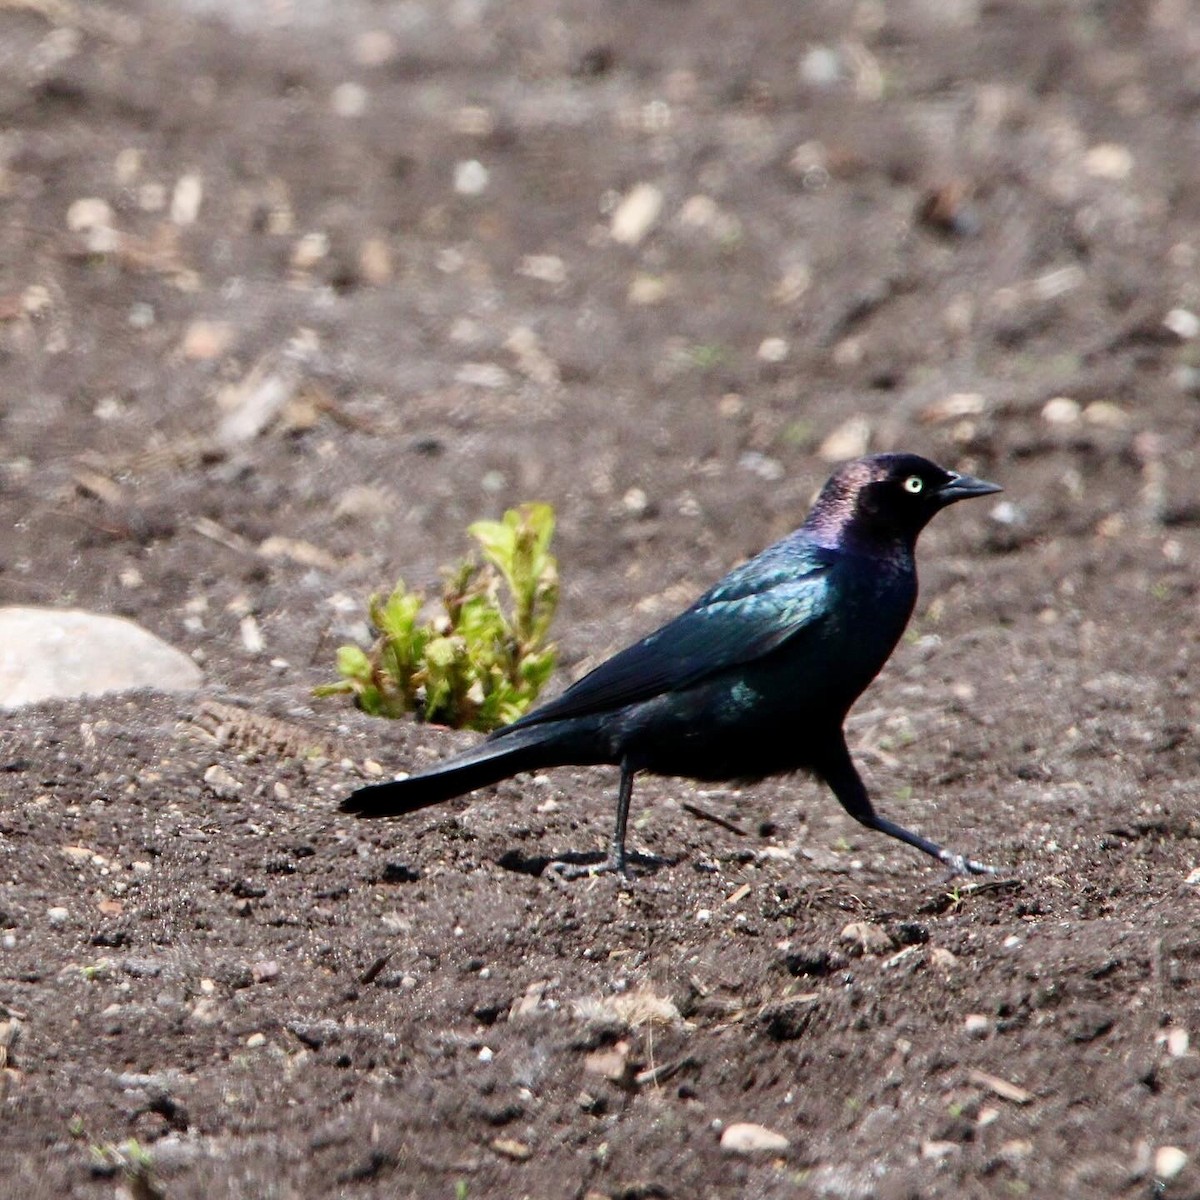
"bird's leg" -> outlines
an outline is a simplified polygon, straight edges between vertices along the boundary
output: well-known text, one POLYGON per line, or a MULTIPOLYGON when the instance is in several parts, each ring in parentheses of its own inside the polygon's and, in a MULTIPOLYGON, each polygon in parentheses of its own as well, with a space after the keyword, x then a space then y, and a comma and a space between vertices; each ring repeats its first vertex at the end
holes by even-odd
POLYGON ((827 783, 847 813, 864 826, 901 841, 935 858, 949 868, 953 874, 997 874, 999 869, 947 850, 939 845, 877 814, 839 731, 836 744, 818 766, 818 773, 827 783))
POLYGON ((626 878, 630 878, 626 848, 626 835, 635 769, 626 757, 620 764, 621 771, 615 827, 608 858, 596 865, 587 865, 580 863, 559 863, 553 868, 560 878, 571 879, 599 873, 616 873, 626 878))

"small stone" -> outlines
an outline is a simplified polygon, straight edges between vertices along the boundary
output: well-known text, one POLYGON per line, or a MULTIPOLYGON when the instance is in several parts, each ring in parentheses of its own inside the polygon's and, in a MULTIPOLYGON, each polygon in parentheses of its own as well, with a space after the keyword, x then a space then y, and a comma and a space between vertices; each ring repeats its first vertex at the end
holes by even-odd
POLYGON ((639 273, 631 282, 627 295, 628 303, 637 306, 651 306, 663 302, 671 292, 671 286, 668 280, 658 276, 639 273))
POLYGON ((622 505, 626 512, 636 517, 644 516, 649 506, 649 501, 644 490, 638 487, 630 487, 622 498, 622 505))
POLYGON ((1171 1057, 1182 1058, 1188 1054, 1190 1043, 1189 1031, 1181 1027, 1171 1027, 1166 1033, 1164 1038, 1167 1052, 1171 1057))
POLYGON ((989 518, 998 524, 1011 527, 1019 526, 1025 524, 1025 516, 1020 507, 1011 500, 1003 500, 996 503, 989 512, 989 518))
POLYGON ((1117 430, 1127 428, 1130 424, 1130 417, 1126 411, 1114 402, 1105 400, 1097 400, 1089 403, 1084 409, 1082 415, 1085 422, 1096 427, 1117 430))
POLYGON ((63 906, 54 906, 47 909, 46 917, 52 926, 61 926, 66 923, 69 918, 69 909, 63 906))
POLYGON ((455 381, 465 385, 493 390, 501 390, 511 386, 512 376, 503 366, 495 363, 468 362, 463 364, 455 371, 455 381))
POLYGON ((220 763, 209 766, 203 776, 204 783, 218 799, 232 799, 237 797, 242 790, 243 785, 220 763))
POLYGON ((1189 310, 1177 307, 1169 311, 1164 318, 1163 323, 1166 328, 1182 340, 1193 340, 1200 334, 1200 317, 1189 310))
POLYGON ((799 66, 799 76, 804 83, 815 88, 826 89, 838 84, 844 77, 843 63, 839 51, 829 46, 817 45, 810 48, 801 59, 799 66))
POLYGON ((1084 168, 1087 174, 1094 178, 1112 181, 1120 181, 1126 179, 1131 174, 1134 163, 1133 155, 1127 147, 1113 143, 1102 143, 1091 148, 1084 157, 1084 168))
POLYGON ((456 111, 453 118, 454 130, 460 134, 477 138, 488 138, 495 132, 495 117, 491 110, 481 105, 464 105, 456 111))
POLYGON ((125 147, 118 153, 114 162, 114 176, 118 184, 123 187, 129 187, 134 183, 142 168, 142 150, 132 147, 125 147))
POLYGON ((1041 413, 1042 419, 1048 424, 1059 426, 1065 426, 1077 424, 1081 418, 1081 408, 1077 401, 1068 397, 1061 396, 1050 399, 1044 406, 1041 413))
POLYGON ((919 416, 922 421, 929 423, 939 423, 982 415, 986 409, 986 399, 981 393, 953 393, 930 403, 920 410, 919 416))
POLYGON ((212 321, 200 319, 190 323, 185 333, 181 349, 184 358, 195 361, 208 361, 219 357, 227 351, 233 343, 235 332, 233 325, 225 321, 212 321))
POLYGON ((542 282, 557 286, 565 283, 567 278, 566 266, 562 258, 556 255, 545 254, 541 255, 527 255, 523 257, 517 269, 517 274, 542 282))
POLYGON ((890 951, 893 947, 892 939, 882 927, 870 922, 851 922, 844 927, 840 935, 840 940, 856 947, 864 953, 877 955, 890 951))
POLYGON ((739 466, 749 472, 768 482, 775 482, 781 480, 786 472, 784 466, 779 460, 772 458, 757 451, 745 451, 739 459, 739 466))
POLYGON ((612 1082, 619 1083, 626 1079, 629 1071, 629 1042, 620 1041, 611 1047, 595 1051, 587 1055, 583 1064, 585 1072, 598 1075, 612 1082))
POLYGON ((333 89, 330 100, 332 110, 337 116, 347 119, 359 117, 366 111, 368 95, 367 90, 360 84, 353 82, 344 82, 333 89))
POLYGON ((178 180, 173 191, 170 208, 170 217, 173 224, 183 226, 194 224, 197 220, 203 196, 203 182, 198 174, 184 174, 178 180))
POLYGON ((278 977, 281 969, 277 961, 271 960, 260 960, 252 965, 251 974, 255 983, 269 982, 278 977))
POLYGON ((364 241, 359 250, 358 263, 360 272, 365 281, 373 286, 382 286, 391 280, 393 273, 393 265, 391 251, 387 241, 380 237, 372 237, 364 241))
POLYGON ((384 65, 393 59, 398 52, 398 43, 391 33, 383 29, 365 31, 356 38, 354 45, 354 58, 361 66, 372 67, 384 65))
POLYGON ((258 1048, 266 1044, 266 1036, 259 1031, 248 1036, 245 1043, 248 1048, 258 1048))
POLYGON ((939 1160, 948 1156, 959 1148, 959 1144, 955 1142, 942 1140, 929 1140, 922 1143, 921 1150, 922 1157, 935 1160, 939 1160))
POLYGON ((929 961, 931 966, 944 971, 950 970, 957 966, 957 956, 951 951, 943 947, 933 947, 929 953, 929 961))
POLYGON ((85 197, 75 201, 69 206, 66 218, 67 228, 73 232, 88 232, 95 229, 111 229, 113 225, 113 212, 109 204, 102 199, 94 197, 85 197))
POLYGON ((756 356, 763 362, 775 364, 786 360, 790 352, 790 346, 786 339, 779 337, 767 337, 760 344, 756 356))
POLYGON ((532 1149, 526 1144, 515 1139, 497 1138, 491 1144, 491 1148, 498 1154, 514 1161, 521 1162, 527 1161, 532 1155, 532 1149))
POLYGON ((871 426, 864 416, 855 416, 846 421, 826 437, 818 448, 818 454, 824 461, 832 463, 846 461, 863 456, 867 453, 870 444, 871 426))
POLYGON ((130 307, 127 317, 127 323, 136 330, 143 331, 153 327, 157 319, 157 315, 153 305, 143 301, 135 301, 130 307))
POLYGON ((479 196, 487 189, 490 179, 490 172, 480 161, 471 159, 457 163, 454 169, 453 185, 455 193, 465 196, 479 196))
POLYGON ((747 1155, 763 1152, 779 1153, 788 1149, 790 1145, 789 1139, 785 1136, 761 1125, 750 1123, 734 1123, 724 1128, 721 1134, 720 1146, 723 1151, 730 1154, 747 1155))
POLYGON ((297 271, 309 271, 325 258, 329 251, 330 245, 328 235, 319 231, 313 231, 302 236, 294 245, 291 256, 291 266, 297 271))
POLYGON ((991 1022, 985 1014, 971 1013, 964 1018, 964 1030, 968 1036, 976 1038, 983 1038, 990 1032, 991 1022))
POLYGON ((690 228, 702 229, 712 225, 716 220, 720 212, 719 207, 714 199, 706 195, 694 195, 685 202, 680 211, 678 217, 679 223, 690 228))
POLYGON ((1154 1174, 1156 1179, 1164 1183, 1172 1181, 1181 1173, 1188 1162, 1188 1155, 1180 1148, 1173 1146, 1162 1146, 1156 1150, 1154 1160, 1154 1174))
POLYGON ((53 298, 49 289, 41 284, 30 284, 21 294, 20 301, 23 311, 30 317, 44 316, 53 306, 53 298))
POLYGON ((624 245, 634 246, 641 242, 660 217, 664 201, 664 195, 660 189, 650 183, 639 183, 633 187, 617 205, 612 214, 610 225, 610 235, 614 241, 624 245))

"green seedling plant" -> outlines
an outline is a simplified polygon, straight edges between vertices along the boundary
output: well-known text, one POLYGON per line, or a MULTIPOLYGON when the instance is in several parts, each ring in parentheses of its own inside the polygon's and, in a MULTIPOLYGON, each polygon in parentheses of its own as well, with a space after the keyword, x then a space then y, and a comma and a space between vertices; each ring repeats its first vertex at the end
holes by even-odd
POLYGON ((559 595, 557 564, 549 549, 556 518, 548 504, 528 503, 507 511, 500 521, 476 521, 467 530, 479 545, 484 561, 470 557, 445 573, 441 614, 424 619, 425 597, 400 581, 388 597, 372 596, 367 608, 379 638, 368 651, 352 644, 340 647, 337 656, 338 681, 315 689, 318 696, 348 694, 365 713, 394 718, 413 711, 423 721, 487 732, 516 719, 529 708, 554 669, 557 648, 546 640, 559 595))

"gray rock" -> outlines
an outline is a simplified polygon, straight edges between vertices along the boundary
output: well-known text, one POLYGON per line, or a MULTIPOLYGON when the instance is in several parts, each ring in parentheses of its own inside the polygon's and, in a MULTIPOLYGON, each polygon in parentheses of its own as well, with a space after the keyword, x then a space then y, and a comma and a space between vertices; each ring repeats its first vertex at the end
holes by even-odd
POLYGON ((77 610, 0 607, 0 710, 7 710, 49 699, 95 695, 146 687, 169 692, 191 692, 201 685, 204 675, 190 658, 132 622, 124 619, 77 610))

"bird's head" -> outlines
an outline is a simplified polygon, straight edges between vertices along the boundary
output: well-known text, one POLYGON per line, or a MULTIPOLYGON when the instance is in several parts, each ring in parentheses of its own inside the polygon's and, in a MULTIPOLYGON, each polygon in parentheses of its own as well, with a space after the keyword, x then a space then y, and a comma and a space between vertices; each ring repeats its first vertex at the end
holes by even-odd
POLYGON ((823 488, 806 523, 817 531, 835 536, 839 541, 847 536, 878 543, 900 541, 911 545, 931 518, 944 507, 963 499, 1000 492, 1001 486, 948 470, 914 454, 874 454, 846 463, 835 472, 823 488))

